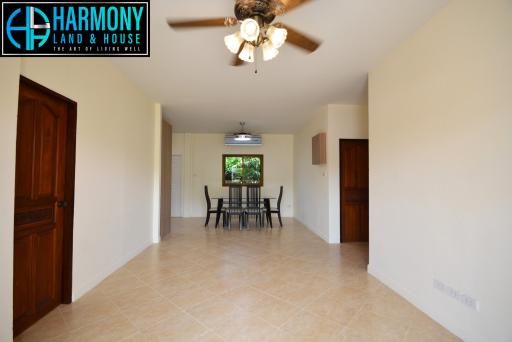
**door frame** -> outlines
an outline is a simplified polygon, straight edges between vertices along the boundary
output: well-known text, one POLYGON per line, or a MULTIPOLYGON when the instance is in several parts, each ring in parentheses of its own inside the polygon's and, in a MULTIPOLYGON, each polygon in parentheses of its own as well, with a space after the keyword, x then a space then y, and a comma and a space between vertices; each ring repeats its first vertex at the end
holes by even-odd
POLYGON ((343 161, 341 157, 342 149, 342 144, 345 142, 367 142, 369 145, 369 139, 339 139, 339 149, 338 153, 339 159, 339 182, 340 204, 340 243, 343 243, 343 195, 342 186, 343 188, 342 179, 343 161))
POLYGON ((68 104, 68 113, 66 151, 65 176, 64 199, 69 204, 64 211, 63 240, 62 261, 61 300, 61 304, 70 304, 72 301, 72 282, 73 260, 73 239, 74 217, 75 181, 76 149, 77 111, 77 102, 70 99, 21 75, 20 76, 20 83, 35 88, 44 93, 50 96, 59 98, 68 104))

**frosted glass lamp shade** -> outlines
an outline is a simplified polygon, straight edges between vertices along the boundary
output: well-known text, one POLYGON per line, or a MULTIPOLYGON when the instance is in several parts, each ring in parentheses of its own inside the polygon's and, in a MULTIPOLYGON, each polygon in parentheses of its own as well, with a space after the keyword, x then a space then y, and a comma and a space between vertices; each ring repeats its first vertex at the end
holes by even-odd
POLYGON ((263 56, 263 60, 265 61, 269 61, 273 59, 279 54, 279 50, 276 48, 274 46, 270 41, 266 41, 262 46, 263 56))
POLYGON ((254 62, 254 58, 255 48, 252 44, 246 43, 243 49, 239 55, 239 58, 244 61, 247 62, 251 63, 254 62))
POLYGON ((224 39, 225 44, 228 49, 231 53, 236 54, 239 52, 240 47, 244 41, 242 37, 241 36, 240 32, 236 32, 236 33, 226 36, 224 39))
POLYGON ((260 34, 260 27, 257 21, 253 19, 249 18, 249 19, 244 20, 241 25, 241 30, 240 30, 242 38, 246 40, 246 41, 253 42, 257 40, 260 34))
POLYGON ((287 30, 282 28, 277 28, 273 26, 270 26, 267 30, 267 36, 270 41, 271 41, 275 48, 279 48, 285 43, 287 36, 287 30))

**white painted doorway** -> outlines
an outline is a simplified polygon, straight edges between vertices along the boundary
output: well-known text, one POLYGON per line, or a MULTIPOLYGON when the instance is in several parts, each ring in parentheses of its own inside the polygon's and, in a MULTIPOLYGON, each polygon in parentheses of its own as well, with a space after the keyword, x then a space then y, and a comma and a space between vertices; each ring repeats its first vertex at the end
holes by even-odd
POLYGON ((182 206, 182 155, 172 155, 172 174, 171 197, 171 217, 183 217, 182 206))

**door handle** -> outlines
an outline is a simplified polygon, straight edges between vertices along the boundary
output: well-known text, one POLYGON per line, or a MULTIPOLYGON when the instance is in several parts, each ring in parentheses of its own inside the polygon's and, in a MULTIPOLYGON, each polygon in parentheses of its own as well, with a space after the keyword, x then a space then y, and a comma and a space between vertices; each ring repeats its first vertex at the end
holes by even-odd
POLYGON ((66 201, 58 201, 57 203, 57 207, 60 208, 67 208, 68 204, 68 202, 66 201))

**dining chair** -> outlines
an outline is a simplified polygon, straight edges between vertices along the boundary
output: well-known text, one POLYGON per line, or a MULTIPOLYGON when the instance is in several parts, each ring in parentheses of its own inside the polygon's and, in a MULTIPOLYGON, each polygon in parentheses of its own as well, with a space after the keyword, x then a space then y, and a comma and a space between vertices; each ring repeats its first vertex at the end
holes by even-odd
POLYGON ((255 216, 256 220, 256 226, 259 222, 260 227, 263 226, 263 222, 262 218, 264 210, 261 206, 261 186, 252 185, 247 186, 246 197, 247 200, 245 212, 246 216, 246 221, 248 225, 250 216, 255 216))
POLYGON ((230 185, 229 188, 229 201, 227 209, 226 207, 228 229, 232 228, 231 227, 231 219, 234 215, 239 217, 240 230, 244 224, 244 218, 245 214, 242 201, 242 185, 230 185))
POLYGON ((205 227, 208 226, 211 214, 216 214, 216 221, 215 228, 217 228, 220 220, 220 216, 222 215, 223 217, 223 221, 225 224, 225 215, 226 211, 223 207, 223 199, 218 199, 217 204, 217 208, 212 210, 211 201, 208 190, 208 186, 205 185, 204 188, 207 205, 207 214, 205 223, 205 227))
POLYGON ((267 213, 267 220, 270 224, 272 228, 272 222, 271 215, 273 214, 277 214, 279 219, 280 227, 282 227, 283 226, 281 214, 281 205, 283 193, 283 186, 280 186, 280 190, 277 203, 277 208, 274 208, 270 207, 270 200, 266 201, 269 203, 264 203, 267 205, 265 205, 267 213))

